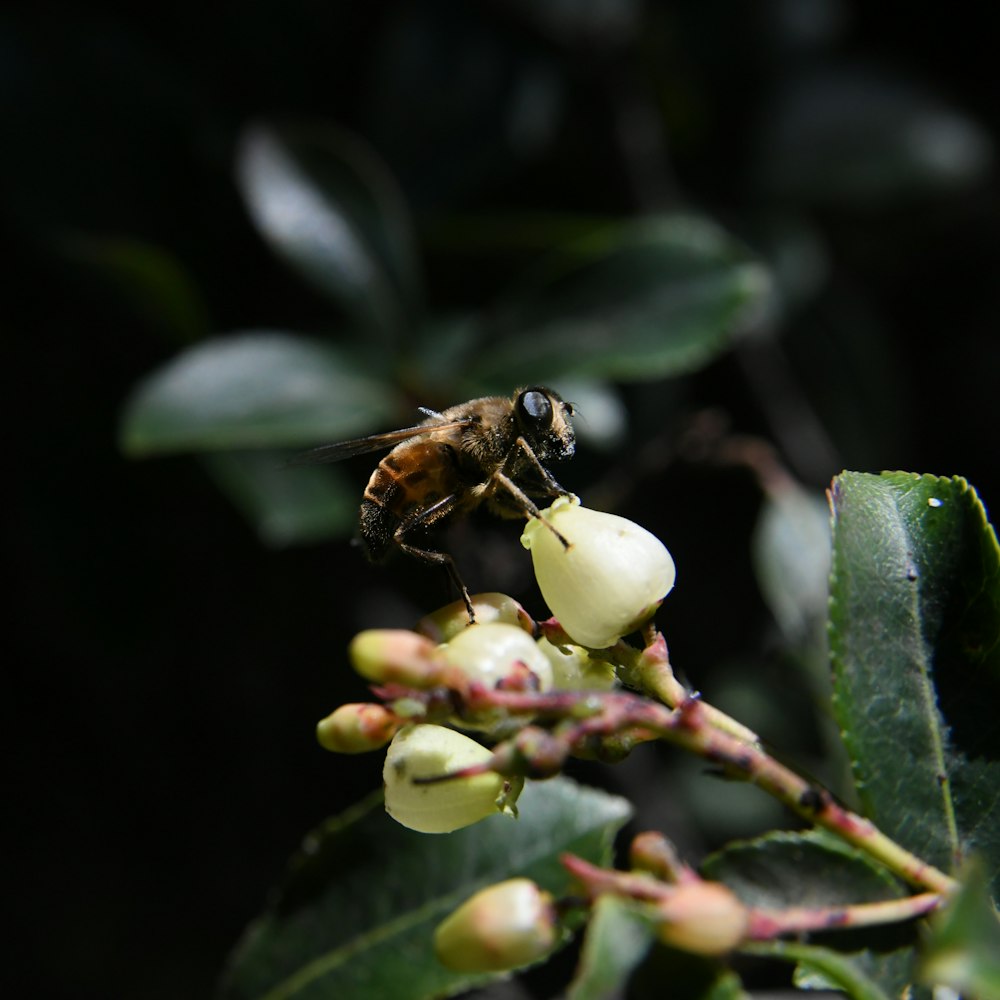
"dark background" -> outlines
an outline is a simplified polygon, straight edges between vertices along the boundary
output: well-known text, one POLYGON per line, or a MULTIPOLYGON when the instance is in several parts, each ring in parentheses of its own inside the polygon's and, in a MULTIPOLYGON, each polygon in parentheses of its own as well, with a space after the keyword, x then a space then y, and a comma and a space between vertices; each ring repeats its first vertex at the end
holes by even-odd
MULTIPOLYGON (((344 543, 269 552, 189 458, 127 461, 116 446, 119 411, 133 383, 180 347, 147 312, 65 248, 78 236, 131 237, 167 250, 194 280, 212 331, 271 326, 313 330, 330 323, 330 308, 275 261, 251 226, 232 179, 233 146, 246 123, 317 117, 364 135, 395 172, 418 220, 431 304, 446 309, 478 304, 532 251, 482 264, 434 240, 435 224, 455 213, 526 211, 619 216, 692 205, 751 238, 760 212, 777 207, 821 240, 828 263, 821 289, 789 321, 782 348, 790 378, 832 444, 811 462, 785 455, 806 484, 820 489, 840 467, 964 474, 989 502, 1000 494, 995 435, 998 226, 995 149, 1000 114, 987 5, 933 6, 822 2, 582 3, 573 14, 552 3, 254 2, 208 6, 41 3, 0 13, 0 210, 8 253, 4 274, 8 461, 5 547, 11 644, 5 660, 9 694, 8 907, 22 932, 7 967, 28 977, 19 996, 206 997, 226 955, 306 830, 378 784, 381 759, 333 759, 314 744, 315 719, 364 690, 344 665, 345 642, 360 625, 403 623, 447 597, 421 567, 373 571, 344 543), (891 184, 809 190, 760 169, 785 150, 772 131, 776 106, 820 69, 859 74, 858 109, 872 80, 887 76, 947 107, 975 129, 983 162, 955 180, 915 183, 905 162, 891 184)), ((663 533, 684 581, 662 617, 675 655, 711 694, 712 665, 745 659, 763 680, 781 675, 770 620, 753 583, 746 542, 760 498, 746 474, 673 462, 642 472, 625 456, 581 455, 580 470, 559 477, 584 496, 612 470, 624 480, 622 509, 663 533)), ((736 352, 685 383, 678 410, 721 407, 737 430, 781 441, 755 354, 736 352)), ((652 436, 659 386, 626 388, 635 444, 652 436)), ((517 549, 516 530, 485 528, 492 543, 517 549)), ((776 741, 808 744, 808 735, 776 732, 776 741)), ((351 466, 360 490, 369 468, 351 466)))

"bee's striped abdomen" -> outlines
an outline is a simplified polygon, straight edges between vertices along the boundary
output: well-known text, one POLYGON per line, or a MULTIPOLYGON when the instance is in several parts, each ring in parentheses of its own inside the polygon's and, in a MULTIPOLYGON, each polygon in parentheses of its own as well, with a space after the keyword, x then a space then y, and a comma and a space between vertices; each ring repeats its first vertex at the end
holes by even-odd
POLYGON ((367 555, 374 563, 383 561, 391 550, 394 534, 400 524, 416 516, 437 502, 455 493, 459 480, 453 449, 449 445, 434 441, 419 441, 401 444, 384 457, 372 475, 365 490, 360 510, 360 535, 367 555))

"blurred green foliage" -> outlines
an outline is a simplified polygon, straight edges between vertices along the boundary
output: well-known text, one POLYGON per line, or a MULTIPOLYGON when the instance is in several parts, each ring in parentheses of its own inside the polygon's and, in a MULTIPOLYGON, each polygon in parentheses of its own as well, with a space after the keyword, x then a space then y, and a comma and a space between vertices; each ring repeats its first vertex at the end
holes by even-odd
MULTIPOLYGON (((707 220, 687 214, 608 224, 551 251, 504 296, 478 313, 445 322, 420 315, 411 222, 384 167, 356 139, 317 126, 288 140, 257 127, 241 141, 236 170, 250 216, 281 259, 332 299, 345 318, 324 347, 295 333, 241 333, 195 345, 148 377, 128 401, 121 434, 125 450, 136 455, 173 451, 226 451, 344 439, 377 429, 396 411, 402 423, 405 394, 434 404, 492 393, 508 395, 516 385, 547 383, 592 394, 609 392, 607 379, 659 379, 703 367, 736 337, 754 328, 771 310, 771 281, 767 270, 738 243, 707 220)), ((316 518, 289 513, 310 507, 316 479, 333 479, 334 472, 314 468, 308 478, 288 475, 286 489, 274 492, 266 466, 229 454, 244 472, 237 488, 255 499, 249 506, 266 537, 277 537, 267 524, 301 525, 309 540, 316 535, 316 518)), ((341 505, 330 503, 329 532, 347 529, 341 505)), ((298 540, 287 529, 280 541, 298 540)))
MULTIPOLYGON (((377 764, 332 773, 310 739, 320 689, 334 702, 359 695, 338 666, 347 637, 377 613, 405 624, 437 601, 422 566, 375 575, 343 544, 260 551, 181 452, 192 452, 265 540, 279 546, 347 535, 368 466, 282 471, 286 450, 411 422, 417 405, 437 407, 534 379, 555 381, 579 404, 582 448, 565 483, 594 505, 616 507, 663 536, 677 558, 681 583, 663 614, 674 658, 695 684, 846 794, 851 792, 816 700, 829 684, 815 601, 822 554, 814 501, 839 469, 909 468, 969 477, 987 502, 1000 493, 996 452, 982 441, 995 419, 998 111, 989 5, 947 11, 833 0, 612 0, 377 3, 252 0, 244 5, 15 3, 0 12, 0 202, 6 242, 4 330, 13 349, 13 501, 6 542, 12 581, 14 732, 16 905, 27 943, 11 950, 46 995, 208 996, 221 959, 302 831, 377 784, 377 764), (743 437, 769 440, 791 484, 777 485, 743 437)), ((705 779, 647 755, 606 778, 694 857, 732 835, 753 836, 774 817, 720 809, 718 794, 679 804, 658 794, 665 766, 683 789, 705 779)), ((475 582, 527 588, 511 536, 478 526, 450 541, 475 582)), ((531 975, 523 990, 544 997, 545 977, 531 975)))

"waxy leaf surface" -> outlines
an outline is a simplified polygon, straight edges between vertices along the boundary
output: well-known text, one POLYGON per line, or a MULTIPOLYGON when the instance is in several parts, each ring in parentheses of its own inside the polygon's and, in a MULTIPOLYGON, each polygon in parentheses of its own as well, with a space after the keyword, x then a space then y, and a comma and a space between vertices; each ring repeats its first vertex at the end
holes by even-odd
POLYGON ((843 473, 833 483, 834 536, 830 629, 836 713, 852 763, 857 789, 866 812, 884 832, 928 862, 953 872, 968 853, 977 853, 995 897, 1000 883, 1000 650, 1000 549, 983 507, 973 489, 962 479, 892 473, 878 475, 843 473))
POLYGON ((432 952, 432 934, 438 923, 467 898, 486 885, 517 875, 528 876, 556 895, 568 891, 569 878, 557 859, 566 850, 597 863, 609 863, 612 838, 632 812, 626 801, 559 778, 542 783, 529 783, 519 800, 519 820, 499 815, 449 835, 424 835, 402 828, 383 813, 380 796, 332 820, 309 838, 272 907, 251 927, 233 957, 221 994, 226 1000, 350 997, 392 997, 396 1000, 450 996, 497 975, 456 973, 439 964, 432 952))
POLYGON ((302 447, 368 432, 395 413, 395 394, 374 374, 367 371, 354 355, 334 345, 283 332, 257 331, 210 339, 184 351, 140 383, 125 408, 121 433, 123 448, 132 455, 185 451, 208 451, 285 446, 302 447))

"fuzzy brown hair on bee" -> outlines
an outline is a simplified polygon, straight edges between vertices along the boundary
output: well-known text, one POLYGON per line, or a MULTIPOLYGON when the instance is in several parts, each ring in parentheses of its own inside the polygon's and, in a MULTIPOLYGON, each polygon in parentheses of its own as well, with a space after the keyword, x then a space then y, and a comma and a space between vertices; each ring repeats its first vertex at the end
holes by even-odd
POLYGON ((360 506, 359 535, 366 554, 372 562, 382 562, 395 550, 444 567, 460 591, 472 622, 474 614, 469 594, 450 554, 415 544, 412 537, 424 529, 465 515, 481 506, 501 518, 540 516, 534 499, 568 495, 549 472, 545 463, 567 459, 575 453, 575 437, 571 421, 573 407, 548 387, 536 386, 518 389, 511 397, 489 396, 461 403, 440 412, 423 410, 427 419, 412 427, 316 448, 293 460, 298 463, 330 462, 391 447, 370 477, 360 506))

